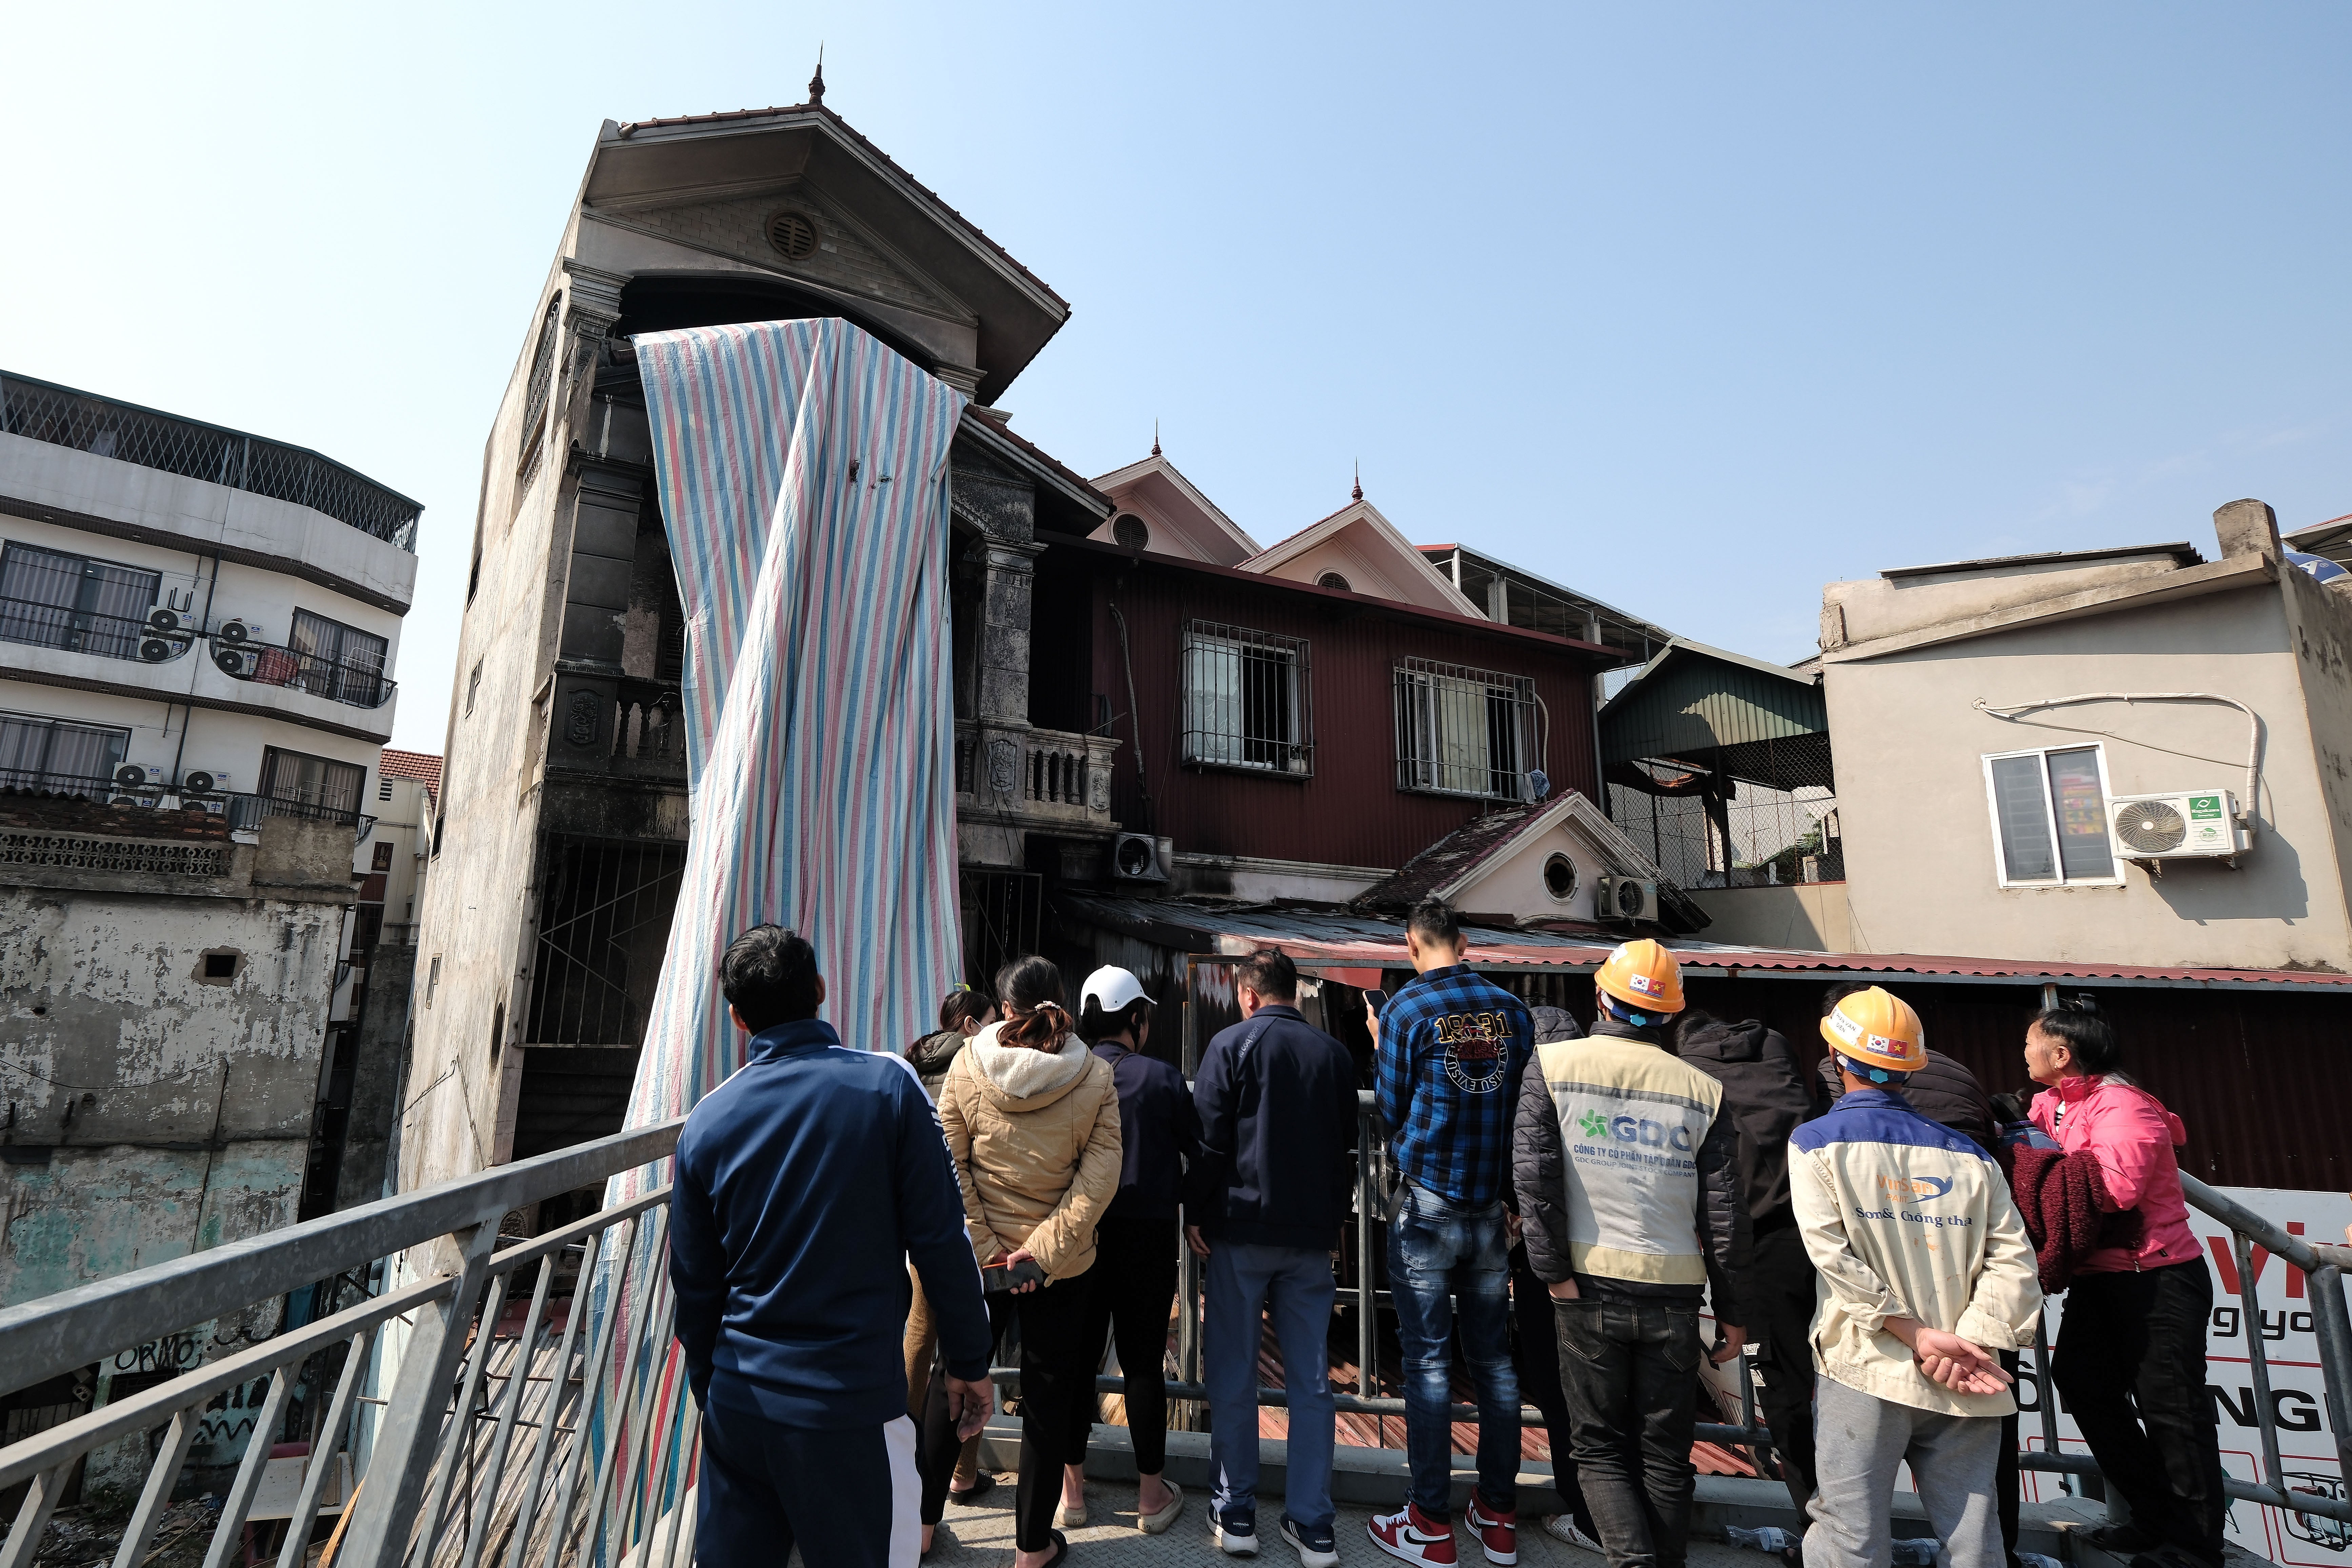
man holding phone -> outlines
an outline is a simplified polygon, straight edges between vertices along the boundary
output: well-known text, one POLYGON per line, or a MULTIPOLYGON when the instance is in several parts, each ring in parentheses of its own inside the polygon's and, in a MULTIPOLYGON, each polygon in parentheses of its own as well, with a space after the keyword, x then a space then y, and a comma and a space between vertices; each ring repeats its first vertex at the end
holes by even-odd
POLYGON ((934 1316, 951 1407, 964 1434, 978 1432, 992 1412, 989 1320, 946 1145, 919 1079, 897 1054, 848 1050, 817 1014, 826 993, 811 945, 791 931, 765 924, 739 935, 721 959, 720 982, 734 1023, 751 1036, 746 1064, 694 1107, 677 1144, 668 1230, 677 1336, 704 1424, 696 1558, 712 1568, 782 1563, 796 1545, 809 1568, 912 1568, 920 1552, 919 1489, 900 1344, 911 1299, 906 1264, 911 1260, 934 1316))

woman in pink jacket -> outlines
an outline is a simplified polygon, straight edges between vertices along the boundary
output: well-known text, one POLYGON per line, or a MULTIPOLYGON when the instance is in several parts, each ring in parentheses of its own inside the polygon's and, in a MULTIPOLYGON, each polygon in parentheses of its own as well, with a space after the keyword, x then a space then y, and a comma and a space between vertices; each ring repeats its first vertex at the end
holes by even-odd
POLYGON ((2107 1481, 2130 1503, 2130 1522, 2091 1531, 2091 1543, 2133 1558, 2134 1568, 2220 1568, 2227 1513, 2214 1410, 2207 1389, 2205 1351, 2213 1286, 2190 1226, 2174 1150, 2186 1140, 2182 1123, 2158 1100, 2117 1074, 2121 1053, 2112 1027, 2090 1011, 2062 1008, 2039 1013, 2027 1030, 2024 1055, 2028 1071, 2045 1089, 2033 1101, 2030 1117, 2067 1152, 2091 1152, 2114 1209, 2139 1215, 2138 1242, 2095 1250, 2078 1268, 2069 1289, 2052 1375, 2107 1481))

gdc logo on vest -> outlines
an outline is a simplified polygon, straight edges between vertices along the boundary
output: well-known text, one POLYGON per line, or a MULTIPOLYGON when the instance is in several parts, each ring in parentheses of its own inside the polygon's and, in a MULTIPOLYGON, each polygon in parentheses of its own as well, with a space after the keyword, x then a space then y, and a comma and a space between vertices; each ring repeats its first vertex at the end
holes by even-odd
POLYGON ((1579 1126, 1586 1137, 1595 1139, 1606 1136, 1648 1148, 1664 1148, 1687 1153, 1694 1148, 1692 1133, 1686 1126, 1668 1126, 1651 1121, 1621 1114, 1612 1118, 1597 1110, 1589 1109, 1579 1118, 1579 1126))

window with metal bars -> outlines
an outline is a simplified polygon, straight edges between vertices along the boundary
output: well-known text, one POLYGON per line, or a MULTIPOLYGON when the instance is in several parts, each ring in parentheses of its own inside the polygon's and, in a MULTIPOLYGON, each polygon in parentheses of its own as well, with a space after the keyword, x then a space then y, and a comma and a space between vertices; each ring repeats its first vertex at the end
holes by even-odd
POLYGON ((102 795, 123 760, 131 736, 130 729, 89 725, 38 715, 0 712, 0 788, 102 795))
POLYGON ((522 420, 516 493, 519 500, 534 478, 544 447, 549 405, 551 397, 562 296, 558 294, 549 301, 533 356, 522 420))
POLYGON ((1313 747, 1308 643, 1304 639, 1196 620, 1186 626, 1182 647, 1183 761, 1188 764, 1250 769, 1301 778, 1312 773, 1313 747))
POLYGON ((25 544, 9 543, 0 549, 0 639, 130 659, 137 658, 160 587, 160 574, 25 544))
POLYGON ((1534 685, 1532 679, 1414 658, 1402 658, 1393 670, 1398 789, 1521 802, 1532 798, 1528 771, 1538 765, 1534 685))

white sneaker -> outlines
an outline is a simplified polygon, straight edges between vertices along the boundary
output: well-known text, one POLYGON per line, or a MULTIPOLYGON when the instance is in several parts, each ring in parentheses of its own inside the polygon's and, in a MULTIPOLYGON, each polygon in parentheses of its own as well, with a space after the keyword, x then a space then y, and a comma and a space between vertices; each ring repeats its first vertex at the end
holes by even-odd
POLYGON ((1571 1514, 1561 1513, 1543 1517, 1543 1528, 1549 1535, 1567 1544, 1598 1553, 1603 1553, 1602 1546, 1578 1528, 1571 1514))
POLYGON ((1237 1517, 1229 1521, 1213 1504, 1209 1510, 1209 1524, 1213 1542, 1228 1556, 1255 1556, 1259 1549, 1254 1528, 1254 1517, 1244 1520, 1237 1517))

